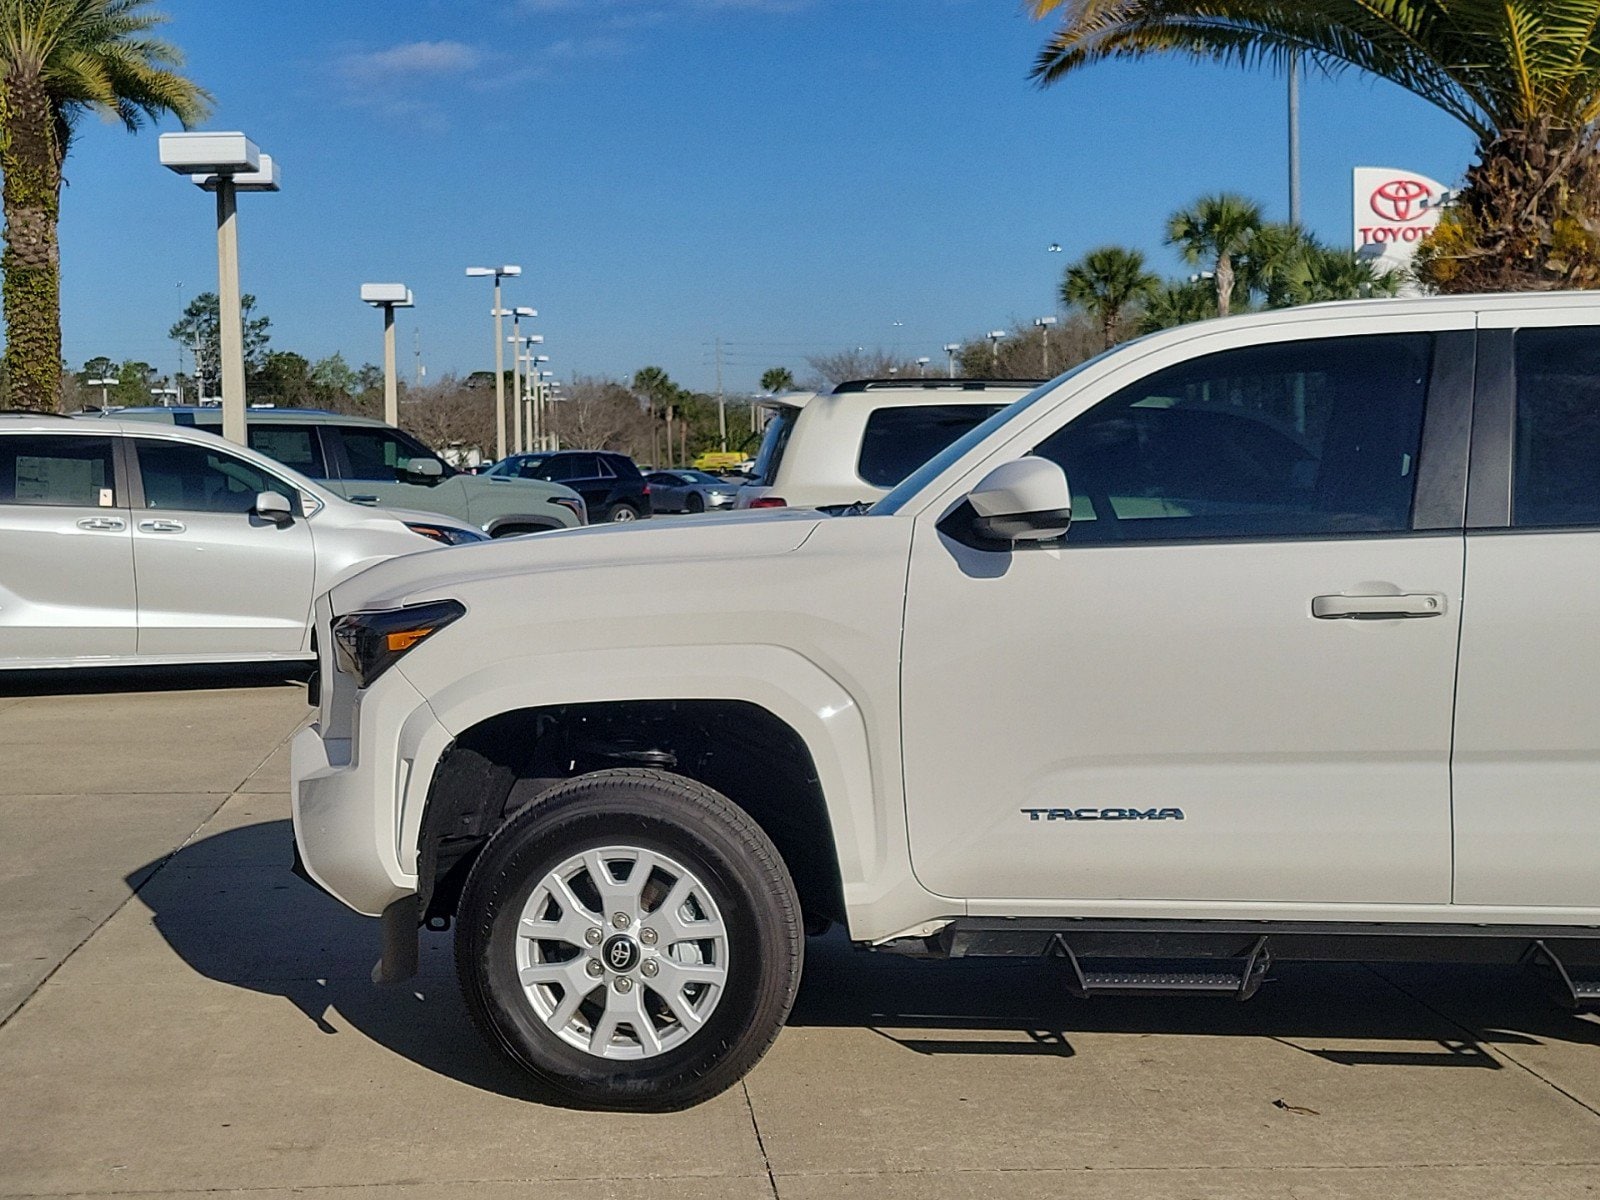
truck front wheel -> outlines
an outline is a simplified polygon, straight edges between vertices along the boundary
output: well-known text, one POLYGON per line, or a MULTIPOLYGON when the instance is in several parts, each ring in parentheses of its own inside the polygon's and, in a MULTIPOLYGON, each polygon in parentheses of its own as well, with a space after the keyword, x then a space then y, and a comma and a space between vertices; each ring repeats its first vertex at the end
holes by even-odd
POLYGON ((457 911, 456 962, 469 1012, 491 1043, 530 1074, 547 1097, 558 1102, 621 1110, 669 1110, 701 1103, 739 1080, 771 1046, 789 1012, 799 983, 803 953, 802 920, 791 877, 770 840, 748 815, 720 794, 690 779, 654 770, 609 770, 571 779, 551 789, 496 831, 473 866, 457 911))

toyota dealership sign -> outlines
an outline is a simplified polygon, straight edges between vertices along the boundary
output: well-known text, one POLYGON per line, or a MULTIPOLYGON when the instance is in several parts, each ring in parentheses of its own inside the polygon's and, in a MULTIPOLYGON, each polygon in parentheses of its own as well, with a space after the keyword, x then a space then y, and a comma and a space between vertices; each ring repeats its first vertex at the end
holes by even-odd
POLYGON ((1359 167, 1354 170, 1354 249, 1381 269, 1392 270, 1409 266, 1422 239, 1438 225, 1446 206, 1454 195, 1440 183, 1420 174, 1384 168, 1359 167))

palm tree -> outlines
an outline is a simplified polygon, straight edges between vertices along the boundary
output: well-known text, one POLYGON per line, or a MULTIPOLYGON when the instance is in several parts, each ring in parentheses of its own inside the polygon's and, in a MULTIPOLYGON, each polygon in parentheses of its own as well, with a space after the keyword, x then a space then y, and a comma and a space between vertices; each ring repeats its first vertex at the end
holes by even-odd
POLYGON ((1288 280, 1291 303, 1299 304, 1396 296, 1402 281, 1401 272, 1375 269, 1371 260, 1351 250, 1340 250, 1313 243, 1288 280))
POLYGON ((1140 251, 1117 246, 1106 246, 1088 252, 1080 261, 1066 269, 1060 290, 1063 303, 1080 308, 1100 325, 1106 349, 1115 346, 1120 339, 1123 318, 1129 308, 1148 299, 1160 285, 1160 279, 1147 269, 1144 255, 1140 251))
POLYGON ((13 405, 48 410, 57 405, 61 371, 59 246, 57 227, 63 168, 78 117, 92 110, 119 121, 131 132, 170 113, 187 126, 203 118, 209 109, 210 95, 176 71, 183 59, 177 48, 148 34, 167 19, 149 8, 150 0, 0 0, 0 168, 4 181, 5 246, 0 262, 4 272, 5 364, 13 405))
POLYGON ((760 385, 763 391, 770 394, 792 391, 796 385, 793 374, 789 369, 781 367, 775 367, 768 370, 761 376, 760 385))
POLYGON ((1331 75, 1352 68, 1391 81, 1435 105, 1467 126, 1478 138, 1477 156, 1458 201, 1418 258, 1422 281, 1445 291, 1589 287, 1600 284, 1600 0, 1173 0, 1031 0, 1036 17, 1060 14, 1061 23, 1037 58, 1032 75, 1046 85, 1098 61, 1170 54, 1237 65, 1285 67, 1298 56, 1331 75))
POLYGON ((1235 258, 1246 253, 1252 239, 1264 226, 1264 218, 1261 206, 1246 198, 1228 192, 1199 198, 1191 207, 1173 214, 1168 223, 1166 241, 1178 248, 1187 262, 1197 265, 1209 264, 1214 275, 1218 315, 1229 316, 1236 286, 1235 258))
POLYGON ((1146 303, 1140 315, 1138 326, 1139 332, 1147 334, 1217 316, 1215 290, 1204 283, 1185 281, 1172 281, 1160 286, 1146 303))

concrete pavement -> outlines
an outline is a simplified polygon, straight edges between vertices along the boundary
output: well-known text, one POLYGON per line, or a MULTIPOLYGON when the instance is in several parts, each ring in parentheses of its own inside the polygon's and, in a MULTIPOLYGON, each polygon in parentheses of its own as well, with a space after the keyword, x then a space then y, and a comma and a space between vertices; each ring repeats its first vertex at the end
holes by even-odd
POLYGON ((1022 1197, 1293 1198, 1418 1195, 1562 1198, 1600 1195, 1600 1022, 1554 1010, 1518 972, 1351 967, 1286 968, 1250 1003, 1175 1000, 1071 1001, 1049 963, 916 963, 858 954, 837 936, 812 943, 804 989, 790 1026, 746 1084, 687 1114, 625 1117, 540 1107, 471 1030, 455 989, 447 935, 427 938, 421 977, 396 990, 369 984, 377 931, 289 875, 285 740, 307 715, 299 685, 267 677, 230 689, 231 677, 29 687, 0 697, 0 1184, 0 1196, 325 1196, 332 1200, 575 1195, 626 1198, 1022 1197))

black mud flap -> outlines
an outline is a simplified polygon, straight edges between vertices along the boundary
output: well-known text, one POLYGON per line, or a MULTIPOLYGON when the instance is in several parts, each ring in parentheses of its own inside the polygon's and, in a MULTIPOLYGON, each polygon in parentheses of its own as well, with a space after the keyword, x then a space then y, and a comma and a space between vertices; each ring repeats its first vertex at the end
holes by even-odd
POLYGON ((380 985, 397 983, 415 977, 419 968, 419 904, 417 895, 413 894, 395 901, 386 907, 381 916, 382 938, 382 956, 373 969, 372 976, 373 982, 380 985))

